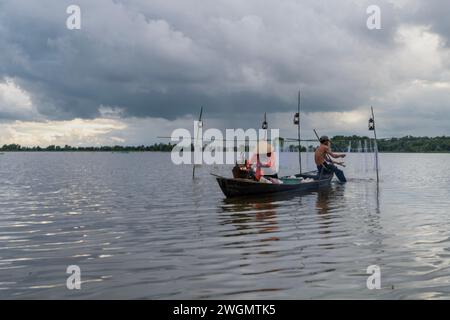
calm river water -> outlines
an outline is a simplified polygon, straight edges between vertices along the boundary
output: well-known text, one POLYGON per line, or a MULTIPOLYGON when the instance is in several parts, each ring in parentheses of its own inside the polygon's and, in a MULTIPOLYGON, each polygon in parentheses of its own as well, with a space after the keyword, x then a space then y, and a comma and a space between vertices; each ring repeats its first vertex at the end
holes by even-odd
MULTIPOLYGON (((350 155, 346 171, 349 181, 346 185, 335 184, 318 192, 273 198, 226 201, 210 172, 231 176, 230 167, 222 166, 202 167, 197 170, 198 178, 191 180, 191 166, 173 166, 169 153, 4 153, 0 158, 0 299, 70 298, 103 299, 111 298, 186 299, 320 299, 324 298, 345 299, 450 298, 450 154, 381 154, 381 181, 378 188, 372 168, 357 154, 350 155), (381 290, 371 290, 366 288, 367 268, 370 264, 381 267, 381 290), (81 270, 81 290, 68 290, 66 285, 68 265, 78 265, 81 270)), ((296 173, 297 168, 297 154, 282 154, 282 174, 296 173)), ((311 165, 311 155, 304 155, 305 166, 311 165)))

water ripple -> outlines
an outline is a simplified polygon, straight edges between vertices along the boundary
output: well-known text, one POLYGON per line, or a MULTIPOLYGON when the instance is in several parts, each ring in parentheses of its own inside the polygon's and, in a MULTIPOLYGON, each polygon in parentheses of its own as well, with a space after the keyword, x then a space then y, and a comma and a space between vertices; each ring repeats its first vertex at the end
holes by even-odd
MULTIPOLYGON (((446 155, 416 155, 412 162, 409 155, 381 155, 383 167, 381 184, 378 189, 371 173, 352 170, 352 155, 349 160, 349 183, 301 195, 284 195, 266 198, 225 200, 210 171, 229 176, 229 167, 200 167, 197 171, 198 179, 191 180, 191 166, 172 166, 169 154, 149 153, 114 154, 107 153, 8 153, 2 156, 0 195, 0 298, 117 298, 188 299, 335 298, 449 298, 450 218, 448 214, 450 177, 441 177, 450 167, 450 157, 446 155), (375 292, 366 289, 367 267, 374 264, 382 268, 382 289, 375 292), (82 271, 82 290, 70 291, 66 287, 68 265, 79 265, 82 271)), ((285 173, 295 173, 297 160, 294 154, 282 154, 285 173)))

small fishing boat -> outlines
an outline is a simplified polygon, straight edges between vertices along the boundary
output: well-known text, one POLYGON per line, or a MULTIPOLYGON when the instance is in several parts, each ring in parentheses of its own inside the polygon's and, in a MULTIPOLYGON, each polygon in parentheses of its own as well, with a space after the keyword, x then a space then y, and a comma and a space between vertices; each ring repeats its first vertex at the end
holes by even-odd
POLYGON ((269 183, 261 182, 249 179, 235 178, 230 178, 214 175, 224 195, 228 198, 247 196, 264 195, 285 192, 292 192, 313 191, 330 185, 334 174, 320 176, 315 172, 308 172, 310 173, 298 174, 294 176, 289 176, 278 178, 283 183, 269 183))

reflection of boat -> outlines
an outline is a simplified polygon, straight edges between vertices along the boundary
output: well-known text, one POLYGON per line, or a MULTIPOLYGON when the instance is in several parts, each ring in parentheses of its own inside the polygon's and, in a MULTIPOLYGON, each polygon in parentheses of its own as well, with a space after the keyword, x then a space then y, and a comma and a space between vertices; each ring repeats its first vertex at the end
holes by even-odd
POLYGON ((299 174, 295 175, 295 178, 285 177, 279 178, 283 183, 280 184, 259 182, 254 180, 237 178, 227 178, 219 176, 216 176, 219 186, 227 198, 245 196, 264 195, 285 192, 298 192, 316 190, 320 189, 322 187, 329 186, 334 175, 328 175, 320 177, 315 173, 306 173, 304 174, 299 174))

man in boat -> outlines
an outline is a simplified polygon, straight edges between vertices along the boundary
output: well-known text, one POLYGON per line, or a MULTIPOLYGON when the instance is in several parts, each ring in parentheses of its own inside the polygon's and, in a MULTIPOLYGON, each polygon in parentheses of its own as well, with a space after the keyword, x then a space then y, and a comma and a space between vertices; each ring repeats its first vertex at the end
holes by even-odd
POLYGON ((347 182, 346 178, 343 171, 337 168, 335 164, 344 166, 343 162, 339 162, 332 159, 343 158, 347 155, 335 153, 331 151, 331 143, 330 139, 326 136, 322 136, 319 140, 321 145, 316 149, 315 154, 315 162, 317 166, 319 174, 320 175, 331 173, 334 173, 339 180, 339 181, 343 183, 347 182))
POLYGON ((258 182, 263 177, 270 180, 278 179, 277 167, 276 162, 276 157, 272 145, 264 141, 258 143, 257 149, 247 163, 247 168, 249 171, 251 176, 255 178, 258 182))

